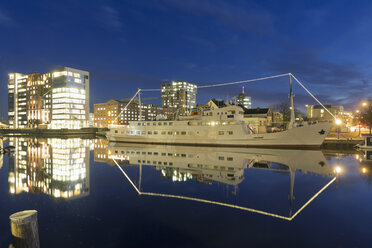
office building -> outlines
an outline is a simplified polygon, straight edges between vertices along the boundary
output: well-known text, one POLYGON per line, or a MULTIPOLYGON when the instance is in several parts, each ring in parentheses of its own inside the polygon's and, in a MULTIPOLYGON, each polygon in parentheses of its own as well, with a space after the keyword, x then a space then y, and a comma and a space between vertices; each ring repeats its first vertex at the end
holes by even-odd
MULTIPOLYGON (((94 127, 107 127, 111 125, 126 125, 131 121, 135 121, 140 120, 140 110, 139 104, 137 99, 135 99, 129 104, 130 99, 124 99, 120 100, 111 100, 105 103, 94 104, 94 127)), ((151 104, 141 104, 142 114, 142 120, 147 121, 156 120, 156 116, 163 116, 165 119, 172 115, 173 109, 158 107, 151 104)))
POLYGON ((196 101, 197 85, 182 81, 171 81, 173 82, 165 83, 161 84, 161 90, 162 106, 166 108, 170 107, 171 108, 175 108, 181 116, 182 115, 189 114, 196 105, 196 101))
POLYGON ((242 93, 241 93, 236 97, 236 101, 237 105, 243 106, 243 107, 247 109, 251 109, 251 98, 248 94, 244 92, 244 85, 242 88, 242 93))
MULTIPOLYGON (((310 120, 323 120, 330 121, 334 120, 334 117, 320 105, 306 105, 307 109, 307 118, 310 120)), ((344 107, 342 106, 328 105, 324 105, 334 116, 338 116, 343 115, 344 109, 344 107)))
POLYGON ((9 73, 8 88, 8 116, 10 128, 44 128, 59 129, 63 128, 76 129, 88 126, 89 114, 89 72, 66 67, 61 67, 44 74, 36 73, 25 74, 15 73, 9 73))

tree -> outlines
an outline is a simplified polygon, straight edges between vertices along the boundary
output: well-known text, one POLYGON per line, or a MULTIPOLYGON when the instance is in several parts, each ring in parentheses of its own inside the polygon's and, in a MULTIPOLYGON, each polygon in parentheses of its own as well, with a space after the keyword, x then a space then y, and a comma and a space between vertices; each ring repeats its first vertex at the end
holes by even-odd
MULTIPOLYGON (((273 110, 271 111, 280 112, 283 116, 283 122, 289 122, 291 117, 291 115, 290 104, 287 102, 282 102, 282 103, 274 105, 268 106, 273 110)), ((304 118, 304 116, 306 115, 296 108, 295 107, 294 113, 295 111, 295 115, 296 119, 298 117, 304 118)))
POLYGON ((371 101, 370 104, 369 104, 367 109, 361 116, 361 122, 369 127, 369 132, 371 135, 372 121, 372 110, 371 101))

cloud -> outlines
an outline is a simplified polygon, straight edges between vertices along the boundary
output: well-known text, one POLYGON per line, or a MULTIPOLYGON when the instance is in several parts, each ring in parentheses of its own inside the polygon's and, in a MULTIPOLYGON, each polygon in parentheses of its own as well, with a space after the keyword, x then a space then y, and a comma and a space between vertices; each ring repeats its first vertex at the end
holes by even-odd
POLYGON ((104 25, 109 29, 116 31, 121 31, 123 24, 120 17, 120 12, 113 8, 113 7, 105 5, 106 6, 102 6, 101 11, 102 11, 101 20, 104 25))
POLYGON ((14 22, 12 18, 11 18, 6 14, 0 10, 0 25, 5 26, 9 26, 14 24, 14 22))
POLYGON ((274 72, 279 73, 292 72, 299 80, 305 84, 309 90, 317 96, 323 95, 324 100, 320 99, 323 103, 329 103, 337 105, 344 105, 350 108, 355 105, 362 99, 368 97, 368 93, 367 89, 371 88, 372 84, 369 76, 353 63, 341 63, 332 62, 322 58, 316 51, 302 46, 294 46, 283 49, 283 52, 270 57, 266 60, 268 69, 274 72))
POLYGON ((237 29, 246 31, 256 35, 270 34, 274 31, 272 15, 268 12, 259 8, 241 8, 225 2, 217 1, 210 2, 212 1, 186 0, 188 1, 180 0, 163 0, 163 2, 179 10, 196 16, 205 17, 209 17, 214 19, 227 26, 237 29))

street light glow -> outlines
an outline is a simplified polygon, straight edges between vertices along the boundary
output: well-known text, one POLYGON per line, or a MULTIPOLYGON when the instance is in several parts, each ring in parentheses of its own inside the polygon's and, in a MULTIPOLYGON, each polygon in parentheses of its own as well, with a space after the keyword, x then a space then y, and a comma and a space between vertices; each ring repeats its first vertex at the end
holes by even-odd
POLYGON ((361 105, 364 107, 367 106, 367 102, 363 102, 361 105))
POLYGON ((336 174, 340 174, 342 172, 342 168, 340 166, 336 166, 335 169, 336 174))
POLYGON ((341 125, 342 123, 343 122, 339 119, 335 119, 337 120, 335 121, 336 125, 341 125))

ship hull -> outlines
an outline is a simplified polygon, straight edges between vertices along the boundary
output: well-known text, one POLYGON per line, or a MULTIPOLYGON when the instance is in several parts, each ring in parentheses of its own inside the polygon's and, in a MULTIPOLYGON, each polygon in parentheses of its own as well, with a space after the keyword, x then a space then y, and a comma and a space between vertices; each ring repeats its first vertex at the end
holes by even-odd
MULTIPOLYGON (((213 134, 218 133, 218 127, 209 127, 208 131, 200 130, 201 135, 181 135, 163 136, 159 135, 154 137, 156 135, 126 135, 119 131, 124 128, 115 128, 110 130, 106 135, 109 140, 115 142, 135 143, 156 144, 179 145, 204 146, 242 147, 255 147, 278 148, 314 149, 320 148, 325 138, 328 134, 333 124, 326 122, 309 125, 305 125, 301 127, 296 127, 282 132, 258 134, 252 134, 241 132, 239 134, 240 129, 238 125, 229 128, 234 131, 234 135, 221 137, 213 134)), ((175 130, 184 130, 186 127, 175 127, 175 130)), ((126 127, 125 130, 129 130, 131 128, 126 127)))

